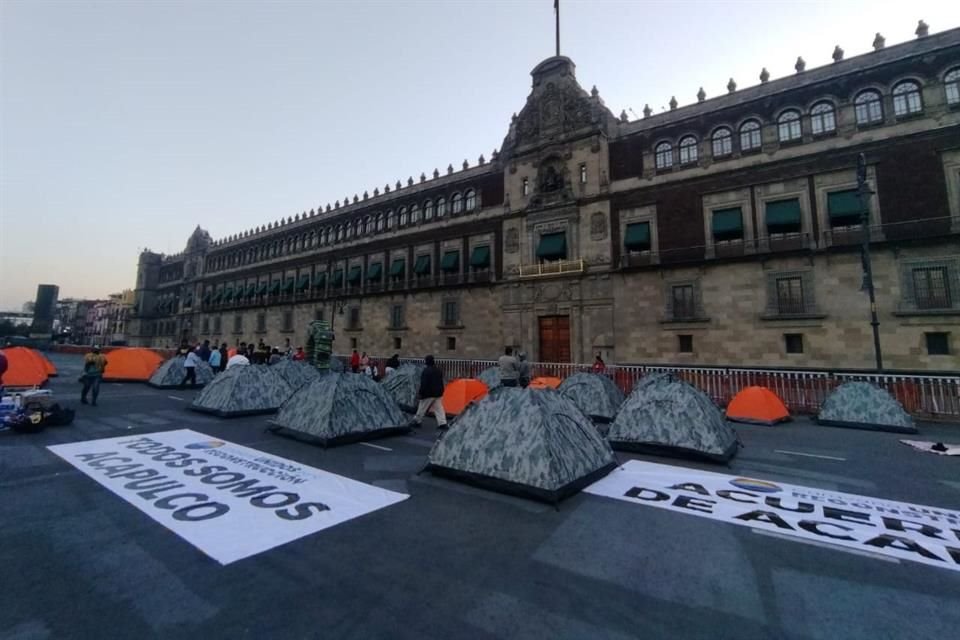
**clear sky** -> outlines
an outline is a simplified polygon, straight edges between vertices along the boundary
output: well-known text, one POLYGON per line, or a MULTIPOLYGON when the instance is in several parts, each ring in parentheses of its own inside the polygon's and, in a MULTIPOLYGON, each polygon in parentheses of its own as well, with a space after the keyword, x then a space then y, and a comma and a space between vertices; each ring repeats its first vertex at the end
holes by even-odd
MULTIPOLYGON (((271 1, 189 2, 0 0, 0 309, 15 309, 34 296, 38 282, 59 284, 62 297, 101 297, 134 285, 137 254, 142 247, 167 253, 180 252, 197 223, 217 238, 412 176, 477 158, 500 146, 512 113, 522 108, 530 86, 529 70, 554 52, 552 0, 376 2, 271 1)), ((920 17, 936 32, 960 26, 960 2, 945 0, 792 2, 562 1, 561 49, 576 62, 578 79, 587 90, 595 84, 611 110, 665 107, 674 94, 681 105, 693 102, 701 85, 710 97, 723 93, 730 76, 743 88, 757 83, 764 65, 774 78, 791 74, 798 54, 812 67, 827 64, 836 43, 850 56, 869 51, 876 31, 883 33, 889 45, 912 39, 920 17)))

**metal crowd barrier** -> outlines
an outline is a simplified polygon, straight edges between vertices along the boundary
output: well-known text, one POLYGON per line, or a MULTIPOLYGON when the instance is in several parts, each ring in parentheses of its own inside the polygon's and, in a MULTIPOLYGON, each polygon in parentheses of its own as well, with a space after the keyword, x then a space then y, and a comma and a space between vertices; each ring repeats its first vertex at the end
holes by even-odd
MULTIPOLYGON (((628 395, 643 376, 657 372, 670 372, 707 393, 716 404, 723 407, 743 388, 754 385, 767 387, 780 397, 792 413, 815 414, 831 391, 840 384, 851 381, 866 381, 886 389, 913 415, 921 418, 943 420, 960 420, 960 376, 895 373, 885 374, 820 370, 785 370, 722 366, 697 367, 656 364, 630 364, 626 365, 607 365, 603 371, 628 395)), ((439 357, 436 361, 447 379, 475 377, 485 369, 498 365, 495 360, 443 359, 439 357)), ((593 371, 592 365, 587 364, 530 362, 532 376, 549 376, 563 379, 575 373, 593 371)), ((423 364, 423 358, 402 358, 401 363, 423 364)), ((373 357, 376 362, 386 362, 386 357, 373 357)))

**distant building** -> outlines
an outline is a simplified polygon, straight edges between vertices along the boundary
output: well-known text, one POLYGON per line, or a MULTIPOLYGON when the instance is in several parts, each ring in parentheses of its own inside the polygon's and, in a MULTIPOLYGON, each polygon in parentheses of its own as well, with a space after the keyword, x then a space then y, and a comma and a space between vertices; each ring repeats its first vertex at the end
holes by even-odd
POLYGON ((882 345, 888 368, 960 370, 960 28, 929 36, 922 24, 915 41, 887 47, 879 36, 873 52, 847 59, 838 47, 832 64, 809 70, 800 58, 794 75, 774 80, 763 70, 759 83, 742 89, 731 79, 727 94, 681 106, 674 97, 663 114, 646 107, 640 120, 612 114, 595 88, 587 92, 577 81, 574 62, 564 56, 550 58, 533 68, 531 92, 512 119, 500 149, 474 163, 462 162, 215 240, 198 226, 182 254, 167 256, 145 251, 139 257, 132 339, 136 344, 161 346, 182 340, 301 342, 309 322, 321 318, 334 322, 338 349, 490 359, 510 344, 524 349, 532 360, 589 362, 597 352, 610 362, 626 362, 870 368, 874 361, 868 303, 861 289, 861 206, 857 188, 858 154, 866 157, 867 203, 882 345))
POLYGON ((57 302, 59 294, 59 286, 46 284, 40 284, 37 289, 36 300, 33 307, 33 318, 30 333, 33 338, 49 338, 53 332, 53 326, 56 315, 57 302))
POLYGON ((16 326, 28 326, 31 324, 33 317, 32 313, 9 311, 0 311, 0 323, 10 322, 12 324, 16 326))

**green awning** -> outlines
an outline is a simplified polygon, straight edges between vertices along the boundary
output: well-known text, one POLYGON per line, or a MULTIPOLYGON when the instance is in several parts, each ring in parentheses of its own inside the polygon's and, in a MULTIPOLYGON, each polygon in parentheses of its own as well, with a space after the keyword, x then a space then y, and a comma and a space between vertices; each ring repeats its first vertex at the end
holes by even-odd
POLYGON ((801 213, 800 204, 798 199, 783 200, 766 202, 766 222, 768 233, 793 233, 798 232, 802 229, 801 220, 801 213))
POLYGON ((367 278, 368 281, 380 281, 382 274, 382 264, 378 262, 369 265, 368 269, 367 278))
POLYGON ((548 260, 561 260, 566 259, 567 255, 566 237, 565 232, 557 232, 555 233, 545 234, 541 235, 536 254, 537 258, 548 260))
POLYGON ((861 222, 861 207, 859 195, 857 189, 827 193, 827 203, 830 221, 832 226, 845 226, 853 224, 857 224, 861 222))
POLYGON ((473 268, 482 269, 490 267, 490 247, 485 245, 486 246, 481 246, 475 247, 472 251, 470 259, 470 266, 473 268))
POLYGON ((650 222, 629 223, 625 228, 624 247, 629 251, 645 251, 651 249, 650 228, 650 222))
POLYGON ((350 267, 348 274, 347 280, 348 284, 352 285, 356 285, 360 283, 362 274, 362 269, 359 265, 355 265, 350 267))
POLYGON ((267 293, 269 284, 265 281, 261 282, 257 288, 256 293, 258 295, 263 295, 267 293))
POLYGON ((431 273, 431 259, 429 255, 422 255, 417 257, 414 267, 414 273, 419 276, 423 275, 427 275, 431 273))
POLYGON ((284 281, 282 288, 283 293, 291 293, 294 289, 295 281, 293 278, 289 278, 284 281))
POLYGON ((270 285, 269 289, 269 293, 273 295, 278 294, 281 289, 281 280, 274 280, 270 285))
POLYGON ((245 297, 249 299, 255 296, 257 291, 257 287, 255 283, 251 283, 247 285, 245 293, 245 297))
POLYGON ((394 259, 391 265, 390 271, 389 273, 390 277, 398 279, 402 278, 405 274, 405 262, 404 258, 394 259))
POLYGON ((310 280, 309 274, 303 274, 298 278, 296 289, 300 292, 304 291, 309 288, 310 280))
POLYGON ((215 303, 219 303, 223 297, 223 290, 217 290, 219 291, 215 292, 212 298, 212 302, 215 303))
POLYGON ((742 211, 740 207, 733 207, 724 209, 714 210, 712 220, 712 232, 715 240, 726 240, 739 239, 743 237, 742 211))
POLYGON ((321 289, 325 288, 326 284, 327 273, 324 271, 315 274, 313 284, 314 289, 321 289))
POLYGON ((343 283, 343 279, 344 273, 342 269, 336 269, 333 275, 332 286, 337 287, 342 287, 343 283))
POLYGON ((442 258, 440 267, 443 272, 454 272, 459 270, 459 258, 460 254, 459 251, 454 250, 445 252, 442 258))
POLYGON ((213 294, 212 291, 206 291, 202 297, 202 301, 204 304, 209 303, 211 299, 213 294))

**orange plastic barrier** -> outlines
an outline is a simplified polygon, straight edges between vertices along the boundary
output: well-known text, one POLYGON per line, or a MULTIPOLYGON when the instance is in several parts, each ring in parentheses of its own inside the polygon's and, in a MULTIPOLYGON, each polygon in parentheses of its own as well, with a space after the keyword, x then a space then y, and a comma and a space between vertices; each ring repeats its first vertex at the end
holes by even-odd
POLYGON ((543 376, 534 378, 530 381, 529 386, 530 388, 541 389, 547 388, 556 389, 561 385, 561 379, 556 377, 543 376))

